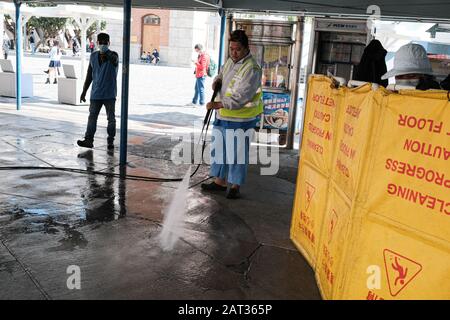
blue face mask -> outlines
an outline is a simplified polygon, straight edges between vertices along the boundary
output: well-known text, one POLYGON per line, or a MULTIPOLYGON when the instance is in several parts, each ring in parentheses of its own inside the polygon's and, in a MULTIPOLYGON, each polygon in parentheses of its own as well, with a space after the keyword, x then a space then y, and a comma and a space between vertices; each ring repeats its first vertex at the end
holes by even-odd
POLYGON ((108 51, 109 47, 109 45, 100 44, 98 45, 100 53, 104 54, 105 53, 108 51))

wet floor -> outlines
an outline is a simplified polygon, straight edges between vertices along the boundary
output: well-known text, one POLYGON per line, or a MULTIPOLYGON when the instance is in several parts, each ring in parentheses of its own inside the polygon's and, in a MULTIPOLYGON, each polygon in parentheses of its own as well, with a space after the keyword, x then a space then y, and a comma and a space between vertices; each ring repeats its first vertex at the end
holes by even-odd
MULTIPOLYGON (((198 185, 208 177, 208 167, 203 165, 192 180, 189 192, 185 233, 172 252, 164 252, 160 247, 157 236, 161 229, 162 213, 177 188, 178 182, 153 182, 120 179, 116 177, 92 174, 92 172, 119 173, 118 149, 108 153, 106 146, 106 129, 99 126, 93 151, 79 148, 74 144, 84 131, 84 127, 70 122, 20 115, 0 113, 0 167, 20 166, 59 167, 85 170, 86 173, 40 169, 0 171, 0 299, 271 299, 320 299, 311 269, 289 240, 289 233, 297 157, 292 153, 281 154, 282 168, 277 176, 260 176, 257 166, 251 166, 247 184, 242 188, 243 198, 237 201, 226 200, 223 194, 204 194, 198 185), (79 266, 81 271, 81 290, 70 290, 67 286, 67 268, 72 265, 79 266)), ((130 131, 129 137, 127 174, 150 177, 181 178, 188 165, 176 165, 170 161, 171 150, 176 144, 169 136, 130 131)))

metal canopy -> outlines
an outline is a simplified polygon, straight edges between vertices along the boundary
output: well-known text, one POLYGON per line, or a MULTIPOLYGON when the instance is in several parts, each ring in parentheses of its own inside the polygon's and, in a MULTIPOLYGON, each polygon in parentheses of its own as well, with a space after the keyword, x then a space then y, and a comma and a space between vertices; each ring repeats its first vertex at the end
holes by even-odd
MULTIPOLYGON (((133 7, 196 10, 214 10, 222 6, 225 10, 236 11, 266 12, 275 13, 286 13, 312 15, 355 16, 364 17, 378 12, 366 11, 372 5, 377 5, 380 9, 380 14, 382 18, 395 18, 413 20, 450 20, 450 0, 308 0, 306 1, 296 0, 182 0, 132 0, 133 7)), ((25 0, 22 2, 47 2, 63 4, 86 4, 96 6, 102 5, 107 6, 123 6, 123 0, 63 0, 45 1, 37 0, 31 1, 25 0)))

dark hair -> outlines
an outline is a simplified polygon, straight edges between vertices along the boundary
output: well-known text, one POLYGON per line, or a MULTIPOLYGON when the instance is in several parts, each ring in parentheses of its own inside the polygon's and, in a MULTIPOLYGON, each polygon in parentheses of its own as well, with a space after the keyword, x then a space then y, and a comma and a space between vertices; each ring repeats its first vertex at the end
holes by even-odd
POLYGON ((109 42, 110 40, 110 36, 106 33, 99 33, 97 37, 97 41, 100 42, 109 42))
POLYGON ((230 42, 239 42, 243 47, 247 48, 249 47, 249 43, 247 35, 246 35, 244 30, 236 30, 232 32, 229 39, 230 42))
POLYGON ((441 87, 439 83, 438 83, 433 75, 428 75, 424 74, 419 78, 419 82, 416 87, 417 90, 422 90, 437 89, 437 90, 441 89, 441 87))
POLYGON ((450 73, 440 84, 442 88, 442 89, 450 91, 450 73))
POLYGON ((58 40, 54 40, 53 42, 53 46, 56 46, 57 48, 57 54, 59 55, 60 54, 59 41, 58 40))
POLYGON ((194 48, 199 50, 202 51, 203 50, 203 46, 200 44, 196 44, 194 48))

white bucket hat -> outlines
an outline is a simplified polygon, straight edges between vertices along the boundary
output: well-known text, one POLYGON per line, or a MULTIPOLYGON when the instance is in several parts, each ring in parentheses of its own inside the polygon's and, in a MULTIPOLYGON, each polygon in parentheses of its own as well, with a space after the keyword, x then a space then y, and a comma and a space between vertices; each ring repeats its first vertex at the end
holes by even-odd
POLYGON ((425 50, 422 45, 411 43, 398 48, 400 49, 395 53, 394 62, 394 68, 389 71, 380 78, 383 79, 387 79, 395 76, 409 74, 425 74, 432 75, 433 72, 430 61, 425 50))

